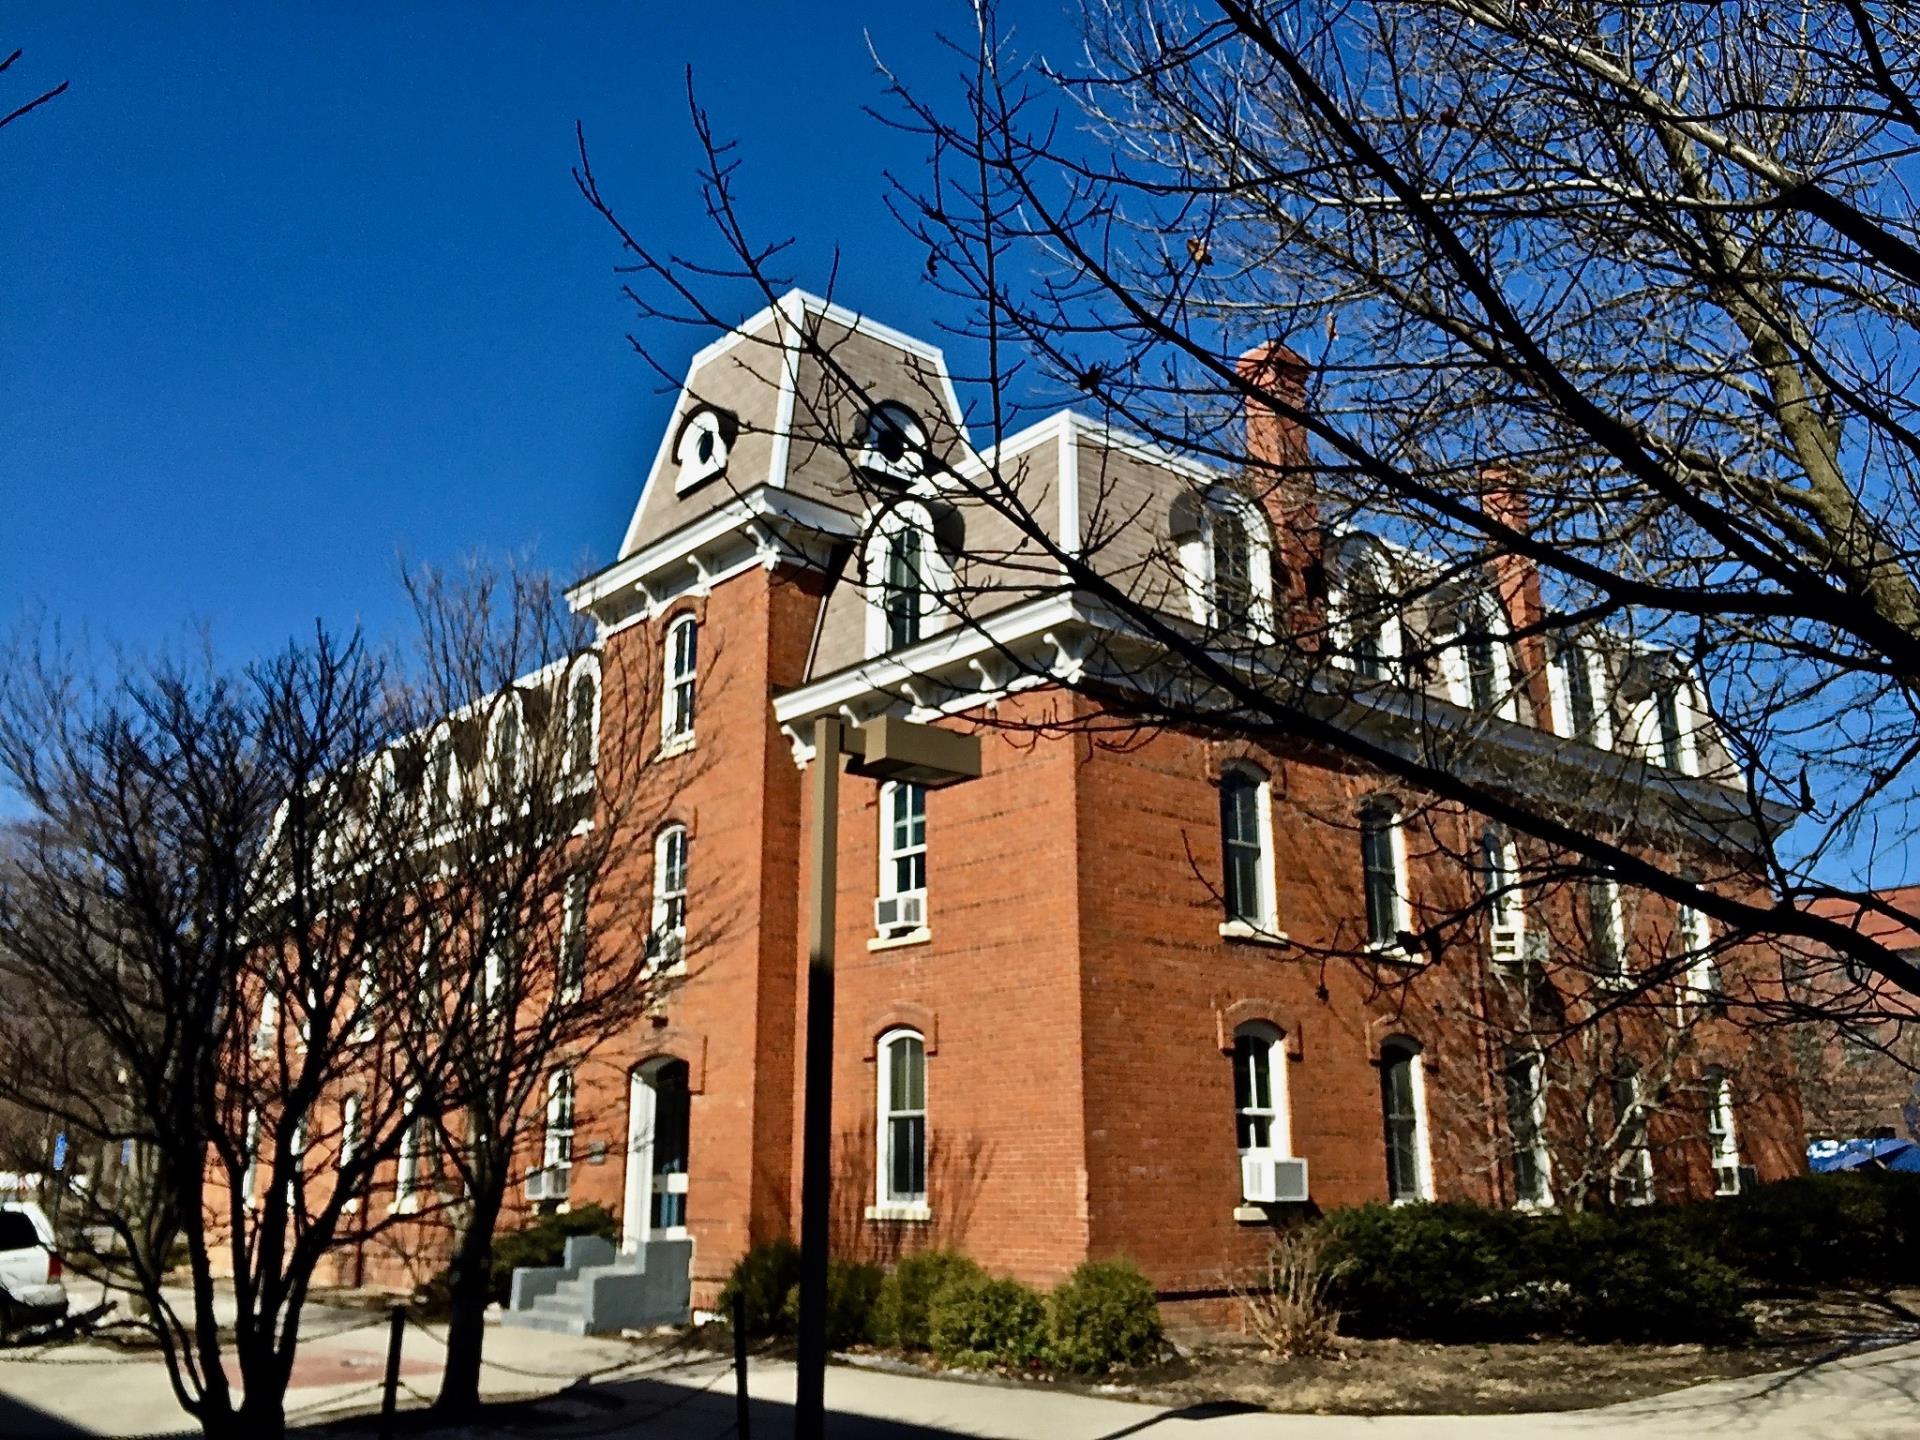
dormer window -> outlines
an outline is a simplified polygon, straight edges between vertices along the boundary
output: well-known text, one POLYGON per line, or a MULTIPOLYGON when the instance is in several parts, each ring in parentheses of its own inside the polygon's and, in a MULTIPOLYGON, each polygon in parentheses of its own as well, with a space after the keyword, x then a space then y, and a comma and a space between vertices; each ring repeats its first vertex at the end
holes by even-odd
POLYGON ((930 514, 926 506, 914 501, 893 506, 882 514, 867 545, 865 574, 868 597, 868 654, 879 655, 917 644, 931 629, 942 569, 930 514))
POLYGON ((519 695, 509 693, 496 709, 488 745, 488 774, 492 798, 496 804, 503 802, 519 788, 523 767, 523 719, 519 695))
POLYGON ((1377 553, 1365 552, 1355 561, 1344 584, 1329 597, 1333 621, 1331 637, 1334 662, 1350 669, 1363 681, 1389 681, 1404 650, 1401 622, 1388 574, 1377 553))
POLYGON ((1273 633, 1273 569, 1271 536, 1264 512, 1251 499, 1225 486, 1215 486, 1200 494, 1186 493, 1175 500, 1171 525, 1194 621, 1226 638, 1259 642, 1270 640, 1273 633))
POLYGON ((1514 700, 1509 659, 1501 633, 1505 627, 1498 606, 1491 597, 1481 596, 1462 602, 1457 611, 1455 638, 1441 642, 1442 668, 1448 680, 1449 699, 1480 714, 1495 714, 1508 719, 1514 718, 1514 700))
POLYGON ((678 468, 676 492, 684 491, 722 472, 726 466, 734 426, 723 412, 703 406, 687 417, 676 440, 673 454, 678 468))
POLYGON ((926 471, 927 432, 913 411, 898 402, 886 402, 877 406, 862 420, 858 434, 861 447, 859 468, 909 481, 920 478, 926 471))

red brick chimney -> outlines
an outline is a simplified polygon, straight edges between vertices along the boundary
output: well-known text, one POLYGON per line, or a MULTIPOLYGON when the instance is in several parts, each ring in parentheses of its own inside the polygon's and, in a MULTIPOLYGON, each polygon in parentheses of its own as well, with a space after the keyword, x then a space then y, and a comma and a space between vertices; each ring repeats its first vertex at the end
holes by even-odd
POLYGON ((1237 359, 1238 375, 1258 392, 1245 395, 1245 442, 1249 479, 1274 528, 1279 559, 1285 568, 1285 594, 1297 605, 1317 586, 1323 556, 1319 506, 1309 459, 1308 437, 1302 418, 1306 401, 1307 364, 1301 356, 1276 340, 1251 348, 1237 359))
MULTIPOLYGON (((1546 614, 1538 571, 1531 559, 1495 542, 1491 563, 1497 597, 1515 630, 1537 628, 1535 633, 1518 638, 1513 648, 1523 689, 1533 709, 1536 725, 1547 726, 1550 713, 1547 667, 1549 658, 1545 636, 1536 632, 1546 614)), ((1490 519, 1524 535, 1530 527, 1529 503, 1517 472, 1494 465, 1481 470, 1481 509, 1490 519)))

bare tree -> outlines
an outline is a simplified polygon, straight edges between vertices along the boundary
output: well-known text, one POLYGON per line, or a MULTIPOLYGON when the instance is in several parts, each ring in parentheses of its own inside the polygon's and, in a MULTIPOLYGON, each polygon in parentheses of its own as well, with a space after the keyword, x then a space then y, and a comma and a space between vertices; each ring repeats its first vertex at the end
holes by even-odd
MULTIPOLYGON (((943 600, 971 625, 1015 596, 1064 587, 1100 609, 1110 638, 1075 657, 1004 653, 1005 669, 1081 690, 1080 724, 1113 736, 1164 723, 1323 751, 1532 838, 1519 884, 1602 878, 1708 918, 1717 944, 1766 937, 1811 966, 1846 958, 1910 991, 1920 984, 1910 960, 1807 905, 1841 896, 1876 914, 1874 863, 1901 852, 1913 822, 1916 447, 1908 373, 1919 262, 1909 184, 1919 46, 1898 13, 1876 4, 1572 4, 1219 2, 1087 5, 1084 54, 1072 69, 1021 60, 985 5, 965 42, 966 102, 947 110, 891 75, 896 122, 926 138, 929 166, 895 183, 892 206, 965 318, 972 454, 939 426, 904 439, 945 495, 994 519, 995 546, 964 545, 943 600), (1250 603, 1196 603, 1183 545, 1110 474, 1082 477, 1081 533, 1065 537, 1002 443, 1021 427, 1020 392, 1065 397, 1210 473, 1258 505, 1271 526, 1272 616, 1250 603), (1508 743, 1547 718, 1568 744, 1548 753, 1508 743)), ((581 189, 619 234, 631 296, 646 323, 727 329, 738 286, 772 303, 783 246, 753 237, 737 208, 738 159, 695 106, 720 257, 693 264, 654 252, 601 195, 582 146, 581 189)), ((877 409, 828 326, 797 327, 823 395, 795 409, 791 441, 840 449, 869 510, 893 503, 861 461, 867 438, 844 422, 877 409)), ((1776 977, 1749 997, 1778 1019, 1798 1013, 1776 977)), ((1424 917, 1419 942, 1436 945, 1465 910, 1424 917)), ((923 414, 947 408, 929 375, 923 414)))
MULTIPOLYGON (((70 82, 62 81, 0 115, 0 128, 5 128, 34 110, 56 98, 68 89, 70 82)), ((21 59, 24 52, 17 48, 0 60, 0 74, 4 74, 21 59)))
POLYGON ((652 877, 624 860, 652 853, 657 810, 641 779, 643 724, 600 725, 603 685, 618 683, 622 716, 644 707, 655 665, 638 665, 636 673, 604 678, 589 633, 566 610, 544 572, 471 564, 456 574, 419 569, 405 577, 417 622, 418 658, 409 764, 433 820, 418 876, 427 916, 417 965, 393 1040, 422 1067, 443 1056, 441 1089, 423 1099, 423 1123, 438 1127, 443 1170, 459 1196, 434 1212, 451 1233, 448 1355, 437 1406, 456 1412, 477 1406, 495 1233, 511 1193, 525 1180, 540 1204, 564 1200, 569 1173, 576 1070, 604 1045, 624 1035, 677 981, 673 950, 685 927, 650 915, 652 877))
POLYGON ((305 1303, 318 1266, 406 1130, 408 1097, 432 1070, 367 1069, 364 1047, 380 980, 411 960, 418 919, 405 873, 375 860, 404 849, 417 820, 412 803, 369 783, 364 758, 392 739, 389 670, 359 642, 317 633, 312 641, 234 673, 199 658, 91 666, 46 639, 23 641, 9 657, 11 682, 0 708, 0 767, 28 816, 0 874, 0 963, 17 1003, 0 1019, 0 1092, 30 1112, 48 1117, 79 1153, 129 1154, 141 1183, 66 1187, 83 1235, 103 1229, 117 1238, 92 1258, 141 1298, 180 1403, 209 1435, 278 1435, 305 1303), (168 1285, 175 1236, 185 1252, 186 1295, 168 1285), (229 1323, 217 1293, 225 1283, 237 1312, 229 1323))

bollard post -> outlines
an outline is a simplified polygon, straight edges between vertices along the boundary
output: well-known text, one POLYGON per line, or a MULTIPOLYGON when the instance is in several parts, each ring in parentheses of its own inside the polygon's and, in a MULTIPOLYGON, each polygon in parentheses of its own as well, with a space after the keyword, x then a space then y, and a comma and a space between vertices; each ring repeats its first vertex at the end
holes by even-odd
POLYGON ((747 1338, 744 1327, 744 1296, 736 1292, 732 1302, 731 1326, 733 1333, 734 1365, 736 1389, 736 1427, 739 1440, 750 1440, 750 1423, 747 1384, 747 1338))
POLYGON ((406 1308, 402 1305, 394 1305, 391 1310, 389 1340, 379 1427, 380 1440, 393 1440, 402 1345, 406 1321, 406 1308))

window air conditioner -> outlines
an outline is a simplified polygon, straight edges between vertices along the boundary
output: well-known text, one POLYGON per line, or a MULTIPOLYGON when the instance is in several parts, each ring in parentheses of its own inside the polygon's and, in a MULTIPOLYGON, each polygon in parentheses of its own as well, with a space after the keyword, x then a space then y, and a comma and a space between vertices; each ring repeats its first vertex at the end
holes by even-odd
POLYGON ((1516 963, 1524 958, 1525 933, 1523 927, 1515 924, 1494 924, 1489 927, 1488 934, 1489 953, 1494 960, 1505 963, 1516 963))
POLYGON ((925 895, 923 891, 914 891, 877 899, 875 903, 875 929, 884 934, 895 930, 920 928, 925 922, 925 895))
POLYGON ((1248 1202, 1258 1204, 1302 1203, 1308 1199, 1308 1162, 1303 1158, 1255 1154, 1242 1156, 1243 1197, 1248 1202))
POLYGON ((653 968, 667 969, 679 964, 683 957, 685 940, 684 935, 680 930, 663 928, 652 932, 649 936, 646 948, 646 959, 653 968))

